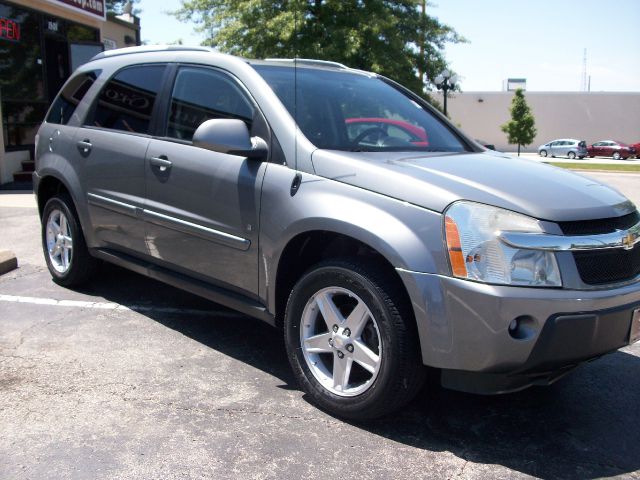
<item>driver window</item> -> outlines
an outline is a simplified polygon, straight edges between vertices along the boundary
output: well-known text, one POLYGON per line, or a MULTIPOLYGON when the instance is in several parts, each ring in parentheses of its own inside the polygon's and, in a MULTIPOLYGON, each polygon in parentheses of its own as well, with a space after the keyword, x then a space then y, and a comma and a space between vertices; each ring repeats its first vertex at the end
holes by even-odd
POLYGON ((177 74, 171 98, 171 103, 167 125, 166 136, 183 140, 191 141, 196 128, 205 121, 210 119, 227 118, 240 119, 245 121, 250 130, 254 112, 254 108, 236 82, 227 75, 211 69, 195 67, 181 67, 177 74))

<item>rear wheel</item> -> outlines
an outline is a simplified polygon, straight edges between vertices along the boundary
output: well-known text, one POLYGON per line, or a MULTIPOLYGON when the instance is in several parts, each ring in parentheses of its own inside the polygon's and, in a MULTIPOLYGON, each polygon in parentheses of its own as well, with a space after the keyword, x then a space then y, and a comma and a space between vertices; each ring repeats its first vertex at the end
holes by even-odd
POLYGON ((547 157, 548 154, 546 150, 540 150, 539 155, 543 157, 547 157))
POLYGON ((49 199, 45 205, 42 218, 42 245, 47 266, 54 281, 59 284, 68 287, 76 286, 82 284, 93 274, 97 261, 88 252, 85 241, 72 200, 67 194, 59 194, 49 199))
POLYGON ((575 152, 571 151, 567 153, 569 154, 567 155, 569 159, 575 159, 576 157, 576 156, 575 152))
POLYGON ((621 154, 617 151, 613 153, 612 158, 615 160, 620 160, 621 158, 621 154))
POLYGON ((397 286, 388 280, 388 274, 377 268, 358 265, 352 259, 329 261, 318 265, 302 277, 292 291, 286 309, 285 339, 289 360, 300 386, 319 407, 336 416, 358 420, 375 418, 394 411, 409 402, 419 390, 424 380, 425 371, 421 363, 419 347, 413 317, 397 286))

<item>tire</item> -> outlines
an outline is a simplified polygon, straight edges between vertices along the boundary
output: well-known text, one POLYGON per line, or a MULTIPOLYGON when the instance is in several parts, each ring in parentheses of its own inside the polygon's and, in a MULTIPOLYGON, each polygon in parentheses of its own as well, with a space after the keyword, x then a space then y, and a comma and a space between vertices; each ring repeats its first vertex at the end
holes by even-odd
POLYGON ((585 156, 579 156, 578 158, 581 160, 585 158, 585 156))
POLYGON ((548 154, 546 150, 541 150, 539 153, 540 156, 543 157, 547 157, 548 154))
POLYGON ((612 156, 613 159, 616 160, 620 160, 621 158, 621 156, 619 152, 614 152, 612 156))
POLYGON ((73 202, 67 194, 58 194, 47 201, 44 208, 42 218, 42 245, 46 263, 53 280, 60 285, 67 287, 79 286, 87 281, 93 275, 98 261, 89 254, 84 237, 73 202))
POLYGON ((570 151, 569 153, 568 151, 567 157, 570 159, 575 159, 576 157, 576 156, 575 152, 570 151))
POLYGON ((288 300, 285 316, 285 341, 288 357, 299 385, 317 406, 335 416, 355 420, 373 419, 395 411, 410 401, 420 389, 425 377, 425 369, 422 365, 417 333, 412 313, 403 293, 395 283, 388 280, 389 274, 380 268, 361 265, 350 259, 336 259, 318 264, 301 278, 294 287, 288 300), (335 379, 335 368, 340 368, 341 379, 335 379), (356 312, 355 319, 350 314, 356 312))

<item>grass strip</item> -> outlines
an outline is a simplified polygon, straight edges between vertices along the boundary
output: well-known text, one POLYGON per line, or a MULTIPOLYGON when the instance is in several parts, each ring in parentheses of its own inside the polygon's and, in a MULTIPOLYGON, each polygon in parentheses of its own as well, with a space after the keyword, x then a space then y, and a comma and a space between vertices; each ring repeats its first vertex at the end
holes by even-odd
POLYGON ((640 172, 640 164, 627 165, 621 164, 580 163, 558 162, 543 162, 551 165, 563 168, 577 170, 594 170, 618 172, 640 172))

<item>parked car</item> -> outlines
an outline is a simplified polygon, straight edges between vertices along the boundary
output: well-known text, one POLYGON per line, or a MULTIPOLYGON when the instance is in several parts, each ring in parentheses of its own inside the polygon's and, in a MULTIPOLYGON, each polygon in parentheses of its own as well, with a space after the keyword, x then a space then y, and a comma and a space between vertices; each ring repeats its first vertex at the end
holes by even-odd
POLYGON ((401 408, 415 396, 424 381, 426 366, 436 369, 443 386, 475 393, 499 393, 552 383, 577 366, 640 339, 640 215, 633 204, 616 190, 571 172, 486 151, 415 94, 388 79, 330 62, 307 60, 255 61, 219 54, 208 48, 140 47, 103 52, 77 69, 55 100, 37 134, 34 185, 41 219, 44 258, 54 282, 69 287, 104 280, 96 272, 98 258, 197 294, 283 329, 284 343, 295 378, 313 403, 337 416, 355 419, 373 418, 401 408), (394 119, 420 127, 428 137, 428 147, 390 134, 371 143, 362 132, 350 135, 348 118, 394 119))
POLYGON ((616 160, 622 159, 626 159, 635 155, 637 149, 622 142, 610 140, 603 140, 595 143, 588 147, 588 155, 592 158, 598 156, 611 157, 616 160))
POLYGON ((376 145, 379 143, 389 143, 395 138, 402 144, 406 144, 407 141, 416 146, 429 146, 427 134, 423 128, 401 120, 386 118, 373 118, 349 118, 345 120, 347 127, 347 135, 356 143, 361 143, 371 145, 376 145))
POLYGON ((630 145, 635 151, 635 156, 636 158, 640 158, 640 142, 638 142, 630 145))
POLYGON ((551 156, 552 157, 565 156, 570 159, 573 159, 577 157, 581 159, 585 158, 588 155, 586 142, 582 140, 572 139, 558 139, 541 145, 538 149, 539 155, 543 157, 551 156))

